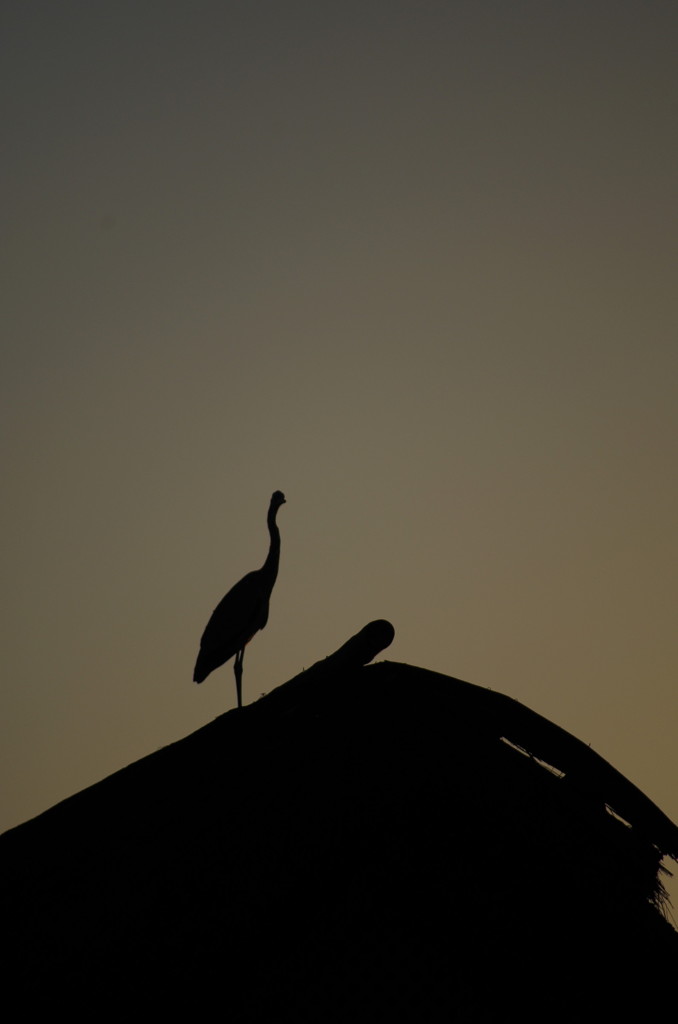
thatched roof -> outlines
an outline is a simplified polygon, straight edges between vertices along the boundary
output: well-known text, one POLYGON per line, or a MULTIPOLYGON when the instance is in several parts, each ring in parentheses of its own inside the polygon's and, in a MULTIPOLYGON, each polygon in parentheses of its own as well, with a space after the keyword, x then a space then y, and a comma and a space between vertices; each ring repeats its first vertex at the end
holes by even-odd
POLYGON ((414 667, 386 662, 365 666, 386 626, 373 624, 338 653, 243 710, 229 712, 194 734, 138 762, 0 838, 5 894, 3 922, 11 943, 7 977, 28 998, 41 992, 76 1003, 93 991, 124 1000, 146 998, 159 1010, 185 999, 206 1007, 216 998, 226 1017, 235 1021, 485 1020, 501 1013, 505 1019, 585 1020, 642 1004, 644 1012, 659 1011, 662 984, 678 958, 678 937, 660 912, 659 860, 678 853, 677 828, 641 792, 586 745, 505 695, 414 667))

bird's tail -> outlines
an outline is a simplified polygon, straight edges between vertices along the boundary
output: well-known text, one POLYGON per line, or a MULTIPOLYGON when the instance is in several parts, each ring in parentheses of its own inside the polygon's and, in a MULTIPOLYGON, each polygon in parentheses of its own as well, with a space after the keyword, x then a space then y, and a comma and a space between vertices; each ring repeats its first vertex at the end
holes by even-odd
POLYGON ((193 681, 198 684, 203 682, 209 674, 210 670, 207 666, 202 656, 202 652, 200 652, 195 665, 193 676, 193 681))

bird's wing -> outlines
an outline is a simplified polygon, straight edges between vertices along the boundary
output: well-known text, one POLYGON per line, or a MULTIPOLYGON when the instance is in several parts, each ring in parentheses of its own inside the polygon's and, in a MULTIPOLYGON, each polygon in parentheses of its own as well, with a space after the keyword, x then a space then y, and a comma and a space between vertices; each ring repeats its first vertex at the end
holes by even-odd
POLYGON ((245 576, 229 590, 216 607, 209 620, 202 636, 200 644, 200 650, 220 649, 224 662, 244 646, 265 621, 268 609, 268 595, 263 587, 259 571, 253 571, 245 576), (226 649, 230 650, 230 654, 222 654, 226 649))

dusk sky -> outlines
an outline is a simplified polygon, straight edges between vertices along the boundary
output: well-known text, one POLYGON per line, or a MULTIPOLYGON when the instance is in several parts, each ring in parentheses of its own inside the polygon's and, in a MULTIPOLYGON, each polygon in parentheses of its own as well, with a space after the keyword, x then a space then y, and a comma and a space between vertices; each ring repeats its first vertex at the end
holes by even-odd
POLYGON ((248 703, 335 649, 373 618, 389 618, 397 634, 385 657, 453 675, 509 694, 590 744, 677 821, 678 295, 678 5, 667 0, 361 1, 8 2, 0 15, 4 150, 2 163, 4 319, 2 373, 4 512, 1 830, 19 823, 129 763, 193 731, 236 704, 231 663, 197 687, 191 680, 200 634, 220 597, 267 553, 266 513, 272 490, 283 490, 281 563, 268 626, 246 649, 243 698, 248 703))

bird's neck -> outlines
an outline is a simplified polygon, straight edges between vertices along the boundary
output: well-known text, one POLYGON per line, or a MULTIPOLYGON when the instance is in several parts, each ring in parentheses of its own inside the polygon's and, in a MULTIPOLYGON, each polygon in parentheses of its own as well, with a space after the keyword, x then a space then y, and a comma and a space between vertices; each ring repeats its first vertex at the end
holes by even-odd
POLYGON ((267 522, 270 538, 270 545, 269 552, 263 567, 263 570, 275 580, 278 571, 280 552, 280 534, 277 526, 276 519, 277 509, 271 508, 268 513, 267 522))

